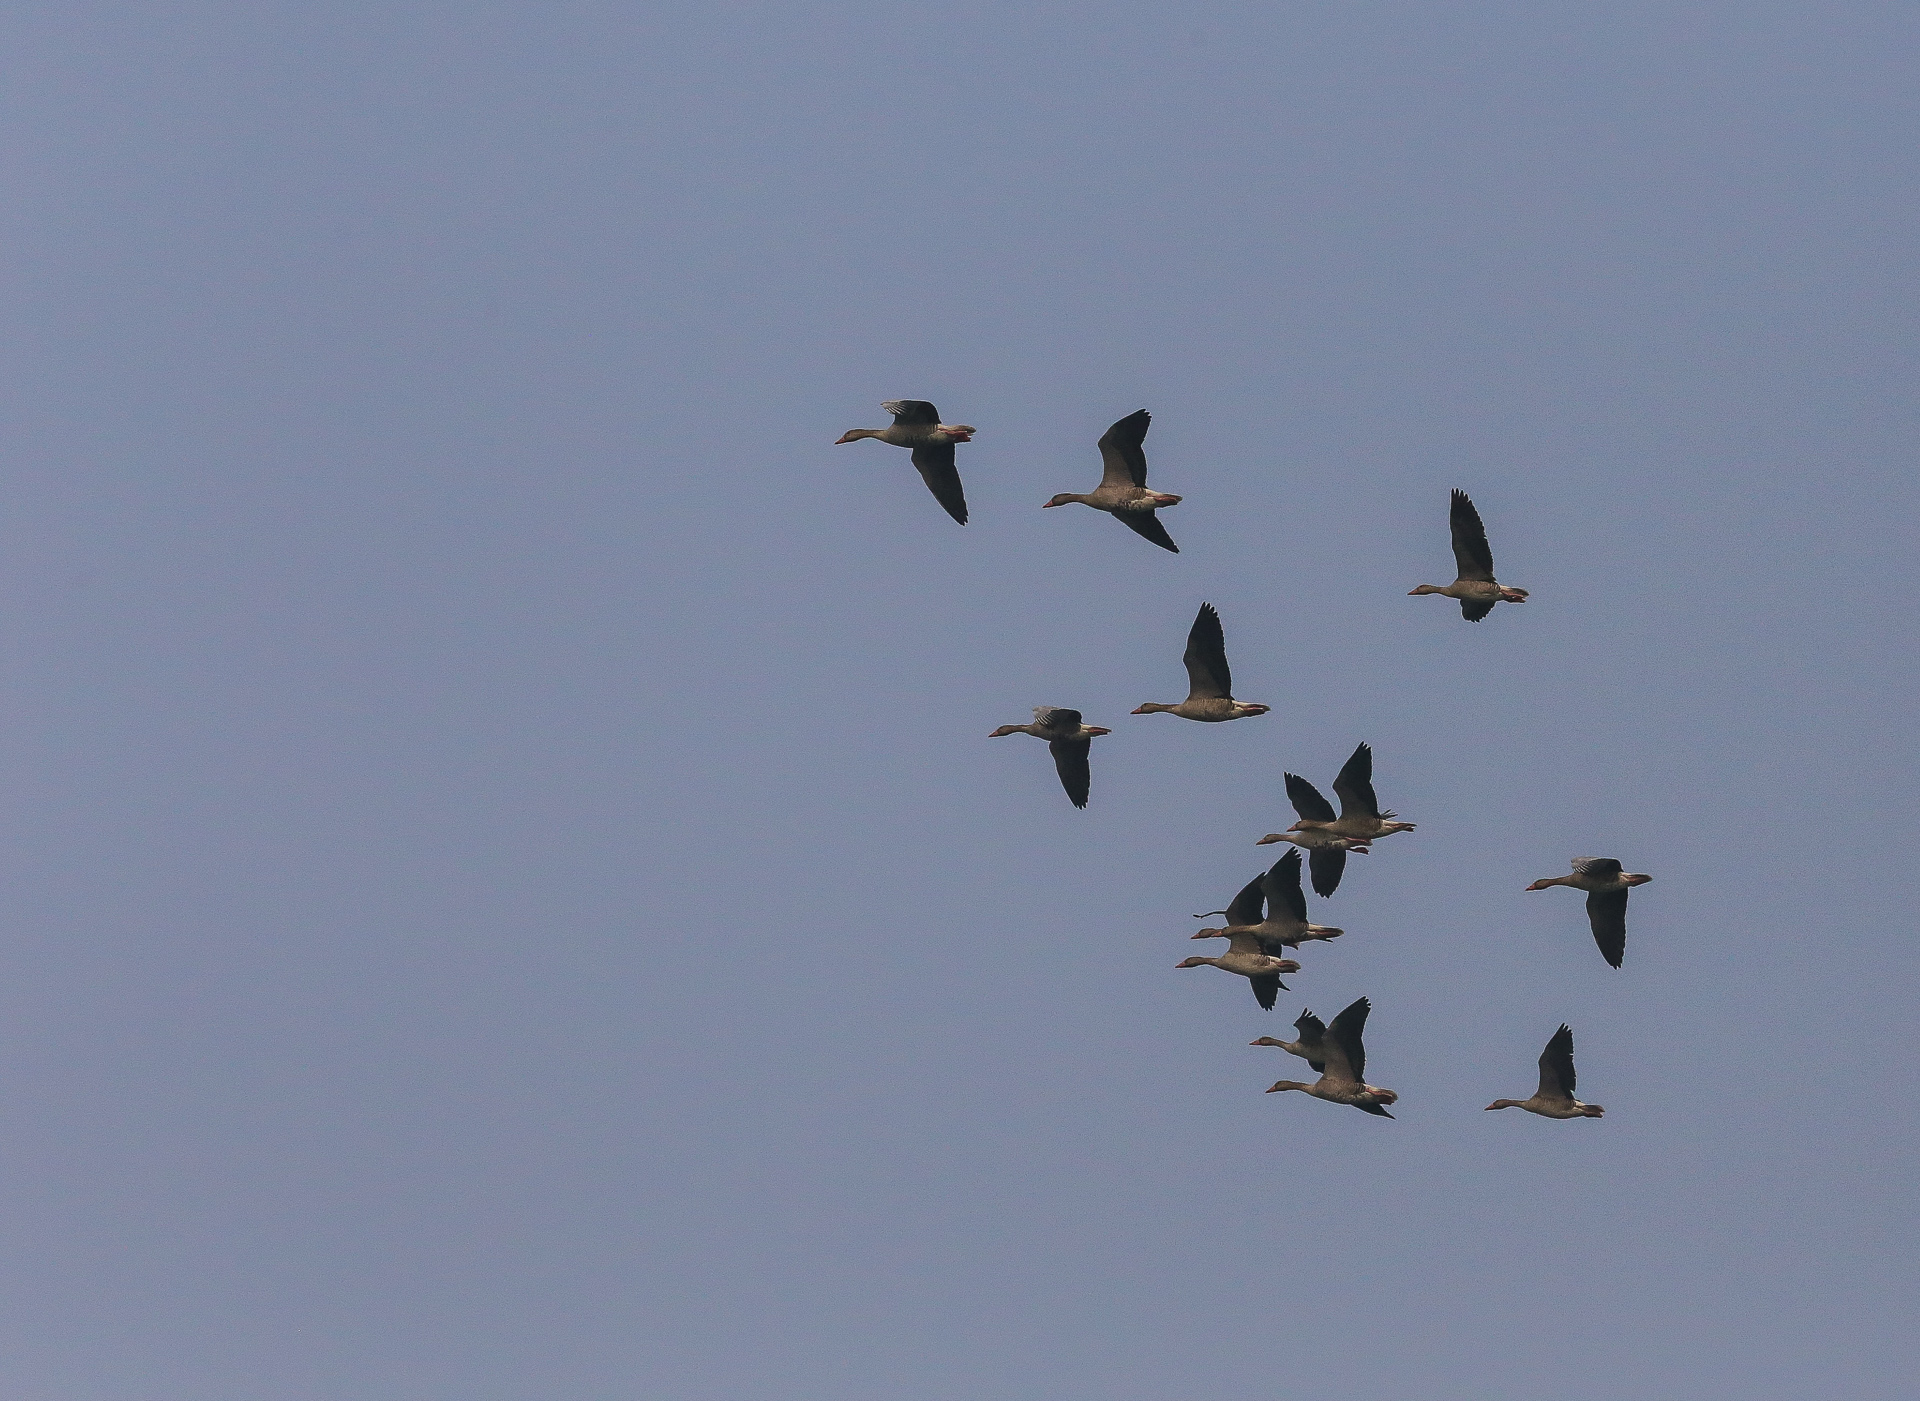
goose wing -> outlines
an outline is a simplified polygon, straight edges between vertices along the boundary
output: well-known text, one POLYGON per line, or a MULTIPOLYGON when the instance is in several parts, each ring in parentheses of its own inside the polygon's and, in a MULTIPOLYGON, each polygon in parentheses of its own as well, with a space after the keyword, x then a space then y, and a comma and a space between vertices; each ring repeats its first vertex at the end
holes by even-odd
POLYGON ((1103 461, 1102 487, 1123 486, 1145 487, 1147 479, 1147 465, 1143 444, 1152 418, 1146 409, 1142 409, 1113 423, 1100 439, 1098 445, 1103 461))
POLYGON ((1287 797, 1300 819, 1311 821, 1330 822, 1336 821, 1336 813, 1333 807, 1310 782, 1295 774, 1284 774, 1287 797))
POLYGON ((1626 913, 1629 890, 1622 889, 1588 894, 1586 905, 1592 932, 1599 950, 1609 965, 1617 970, 1622 966, 1626 936, 1626 913))
POLYGON ((1614 858, 1573 858, 1570 866, 1577 874, 1603 880, 1616 878, 1621 875, 1623 869, 1621 861, 1614 858))
POLYGON ((895 400, 882 403, 881 407, 883 411, 893 415, 895 426, 934 426, 940 422, 938 411, 934 405, 928 401, 908 400, 895 400))
POLYGON ((1249 981, 1260 1006, 1265 1010, 1271 1011, 1276 1004, 1278 991, 1286 989, 1277 974, 1269 974, 1250 977, 1249 981))
POLYGON ((1247 883, 1235 896, 1224 913, 1228 924, 1232 926, 1255 925, 1263 922, 1263 908, 1265 875, 1261 874, 1247 883))
POLYGON ((1301 886, 1301 858, 1298 849, 1290 849, 1262 878, 1262 884, 1267 901, 1270 919, 1279 917, 1283 911, 1300 924, 1306 924, 1306 904, 1301 886))
POLYGON ((1370 1002, 1363 996, 1341 1011, 1328 1027, 1324 1042, 1327 1064, 1324 1074, 1329 1079, 1350 1081, 1357 1084, 1364 1084, 1365 1054, 1362 1037, 1364 1026, 1370 1011, 1370 1002))
POLYGON ((1372 753, 1369 745, 1363 741, 1344 764, 1333 784, 1335 794, 1340 800, 1343 817, 1360 815, 1377 818, 1381 815, 1372 782, 1372 753))
POLYGON ((1573 1036, 1569 1027, 1563 1023, 1550 1039, 1538 1060, 1539 1070, 1538 1097, 1543 1100, 1570 1101, 1574 1095, 1576 1080, 1573 1057, 1573 1036))
POLYGON ((1450 519, 1452 546, 1456 559, 1458 580, 1491 582, 1495 579, 1493 558, 1480 515, 1468 495, 1456 489, 1451 494, 1450 519))
POLYGON ((1326 1025, 1309 1010, 1303 1010, 1302 1016, 1293 1023, 1298 1033, 1298 1043, 1310 1067, 1317 1072, 1324 1072, 1326 1064, 1324 1043, 1327 1031, 1326 1025))
POLYGON ((927 486, 943 508, 956 522, 965 525, 968 519, 968 510, 961 481, 955 463, 955 445, 951 442, 928 442, 912 448, 912 461, 927 486))
POLYGON ((1497 600, 1491 599, 1461 599, 1460 604, 1463 618, 1468 621, 1478 622, 1488 616, 1493 609, 1497 600))
POLYGON ((1078 732, 1083 723, 1082 713, 1075 710, 1046 706, 1037 706, 1032 708, 1035 720, 1041 727, 1057 731, 1070 736, 1078 732))
POLYGON ((1312 849, 1309 858, 1309 869, 1312 885, 1316 893, 1323 898, 1329 898, 1338 887, 1347 862, 1347 850, 1343 847, 1323 847, 1312 849))
POLYGON ((1086 808, 1090 789, 1090 752, 1092 736, 1082 738, 1057 739, 1050 741, 1049 747, 1056 766, 1056 770, 1066 794, 1077 808, 1086 808))
POLYGON ((1232 693, 1230 672, 1225 653, 1223 628, 1216 610, 1209 603, 1203 603, 1191 628, 1183 658, 1190 680, 1190 699, 1230 698, 1232 693))
POLYGON ((1163 524, 1158 521, 1154 510, 1140 511, 1116 511, 1111 514, 1137 534, 1168 551, 1178 553, 1178 548, 1163 524))

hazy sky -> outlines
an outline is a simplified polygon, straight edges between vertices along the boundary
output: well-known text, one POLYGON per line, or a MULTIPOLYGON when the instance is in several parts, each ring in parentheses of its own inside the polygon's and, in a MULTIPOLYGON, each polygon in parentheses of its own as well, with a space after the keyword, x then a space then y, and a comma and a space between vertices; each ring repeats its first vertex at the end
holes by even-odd
POLYGON ((1216 1401, 1220 1397, 1869 1399, 1913 1396, 1915 1283, 1915 493, 1920 9, 1875 3, 952 5, 95 3, 21 5, 3 22, 7 480, 0 525, 6 793, 0 985, 0 1360, 8 1401, 980 1401, 1216 1401), (1175 972, 1196 922, 1272 859, 1289 768, 1325 786, 1364 738, 1383 801, 1419 826, 1355 860, 1275 1014, 1215 969, 1175 972), (1369 995, 1369 1078, 1401 1092, 1395 1123, 1264 1087, 1303 1063, 1247 1042, 1369 995), (1177 557, 1051 494, 1093 486, 1104 426, 1142 405, 1177 557), (974 523, 950 523, 897 449, 833 439, 915 396, 981 431, 959 454, 974 523), (1222 613, 1239 695, 1274 711, 1223 727, 1126 712, 1183 696, 1182 639, 1202 599, 1222 613), (1449 580, 1448 488, 1474 493, 1505 579, 1533 595, 1476 626, 1412 586, 1449 580), (1521 893, 1586 853, 1642 869, 1622 972, 1601 963, 1574 892, 1521 893), (985 736, 1044 702, 1101 723, 1088 810, 1068 806, 1041 743, 985 736), (1540 1046, 1567 1020, 1598 1123, 1481 1110, 1531 1091, 1540 1046))

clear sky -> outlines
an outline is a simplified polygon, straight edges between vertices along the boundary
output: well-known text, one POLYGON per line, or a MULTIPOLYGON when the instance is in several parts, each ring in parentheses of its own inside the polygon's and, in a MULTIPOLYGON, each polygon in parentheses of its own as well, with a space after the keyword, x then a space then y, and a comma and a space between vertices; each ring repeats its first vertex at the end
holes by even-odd
POLYGON ((1904 1399, 1915 1384, 1915 483, 1920 9, 1897 3, 617 4, 90 3, 22 4, 3 22, 6 489, 0 512, 6 819, 0 928, 0 1362, 8 1401, 978 1401, 1216 1401, 1220 1397, 1904 1399), (1419 826, 1353 862, 1276 1014, 1214 969, 1175 972, 1196 922, 1271 860, 1289 768, 1322 784, 1367 739, 1383 801, 1419 826), (1302 1063, 1248 1041, 1370 996, 1369 1078, 1400 1091, 1395 1123, 1264 1087, 1302 1063), (958 452, 974 523, 951 524, 895 448, 833 442, 893 397, 925 397, 980 434, 958 452), (1103 427, 1142 405, 1177 557, 1052 494, 1094 485, 1103 427), (1126 712, 1185 694, 1179 651, 1202 599, 1222 613, 1239 694, 1273 713, 1219 727, 1126 712), (1447 582, 1450 487, 1479 501, 1504 579, 1533 593, 1476 626, 1412 586, 1447 582), (1521 893, 1586 853, 1640 869, 1624 971, 1602 965, 1573 892, 1521 893), (1044 702, 1104 723, 1086 812, 1068 806, 1039 742, 985 736, 1044 702), (1566 1020, 1598 1123, 1481 1110, 1531 1091, 1540 1046, 1566 1020))

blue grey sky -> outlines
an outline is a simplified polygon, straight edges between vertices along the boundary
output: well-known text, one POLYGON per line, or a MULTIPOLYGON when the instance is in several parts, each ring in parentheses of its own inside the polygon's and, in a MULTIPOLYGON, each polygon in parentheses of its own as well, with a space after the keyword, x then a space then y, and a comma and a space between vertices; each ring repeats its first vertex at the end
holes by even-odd
POLYGON ((67 2, 14 8, 5 38, 6 493, 0 519, 6 821, 0 960, 0 1361, 9 1401, 977 1401, 1209 1401, 1222 1396, 1886 1399, 1914 1394, 1914 464, 1918 10, 1894 3, 618 5, 67 2), (1275 1014, 1214 969, 1174 972, 1195 922, 1271 860, 1287 769, 1326 783, 1358 741, 1373 743, 1381 798, 1419 826, 1355 860, 1275 1014), (1369 1078, 1401 1092, 1392 1123, 1264 1087, 1301 1063, 1248 1041, 1370 996, 1369 1078), (1094 484, 1103 427, 1142 405, 1177 557, 1049 495, 1094 484), (974 522, 948 522, 897 449, 834 438, 914 396, 981 430, 959 453, 974 522), (1222 727, 1126 712, 1183 695, 1183 635, 1203 599, 1223 614, 1239 694, 1273 713, 1222 727), (1449 488, 1479 501, 1504 578, 1533 592, 1476 627, 1410 587, 1449 580, 1449 488), (1521 893, 1578 854, 1615 855, 1657 879, 1633 897, 1625 969, 1601 964, 1572 892, 1521 893), (1086 812, 1068 806, 1040 743, 984 737, 1044 702, 1104 723, 1086 812), (1531 1090, 1539 1047, 1566 1020, 1600 1123, 1481 1111, 1531 1090))

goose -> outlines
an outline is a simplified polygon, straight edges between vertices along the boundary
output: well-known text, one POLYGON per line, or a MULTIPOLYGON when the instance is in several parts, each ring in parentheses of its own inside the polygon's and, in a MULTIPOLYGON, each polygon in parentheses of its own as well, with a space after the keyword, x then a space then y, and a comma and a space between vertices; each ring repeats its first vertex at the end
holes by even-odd
POLYGON ((885 429, 851 429, 836 441, 837 445, 869 438, 912 449, 912 461, 937 501, 958 524, 966 525, 969 516, 962 486, 956 467, 954 444, 969 442, 977 430, 968 425, 943 424, 936 406, 927 401, 897 400, 884 402, 880 408, 894 416, 893 424, 885 429))
POLYGON ((1306 1060, 1316 1073, 1325 1071, 1324 1039, 1327 1033, 1327 1026, 1308 1009, 1294 1023, 1300 1038, 1292 1043, 1266 1036, 1257 1039, 1249 1045, 1277 1047, 1306 1060))
POLYGON ((1208 965, 1248 978, 1259 1005, 1265 1010, 1273 1010, 1279 990, 1287 990, 1279 975, 1298 971, 1301 966, 1297 961, 1278 957, 1265 952, 1260 937, 1246 930, 1236 930, 1229 934, 1229 951, 1220 957, 1192 956, 1175 966, 1178 970, 1208 965))
POLYGON ((1576 1079, 1573 1057, 1573 1035, 1568 1025, 1562 1024, 1550 1039, 1538 1060, 1539 1079, 1537 1092, 1526 1100, 1499 1099, 1485 1107, 1490 1110, 1518 1107, 1541 1116, 1562 1120, 1586 1117, 1599 1118, 1604 1114, 1603 1106, 1586 1104, 1574 1098, 1576 1079))
POLYGON ((1225 915, 1227 927, 1200 929, 1192 938, 1230 937, 1243 931, 1254 935, 1263 951, 1279 957, 1285 948, 1297 948, 1303 942, 1338 938, 1344 930, 1309 923, 1306 917, 1306 903, 1301 887, 1300 852, 1291 850, 1266 872, 1256 877, 1238 892, 1225 911, 1208 912, 1225 915), (1263 903, 1267 912, 1262 919, 1263 903))
POLYGON ((1097 443, 1104 463, 1103 481, 1089 494, 1059 493, 1043 504, 1043 509, 1078 502, 1107 512, 1147 540, 1173 553, 1179 549, 1155 515, 1156 508, 1176 506, 1183 497, 1146 488, 1147 465, 1143 444, 1152 416, 1143 408, 1111 425, 1097 443))
POLYGON ((1611 858, 1573 858, 1571 875, 1536 880, 1525 889, 1532 891, 1558 886, 1566 886, 1588 892, 1587 907, 1592 932, 1598 947, 1608 964, 1617 970, 1622 966, 1626 933, 1626 910, 1629 889, 1651 881, 1651 875, 1624 872, 1619 860, 1611 858))
POLYGON ((1203 602, 1190 631, 1183 659, 1191 684, 1188 698, 1179 704, 1144 703, 1130 713, 1137 715, 1163 712, 1202 722, 1219 722, 1266 714, 1272 708, 1263 704, 1235 701, 1231 694, 1231 677, 1225 653, 1223 628, 1217 612, 1211 605, 1203 602))
POLYGON ((1365 855, 1371 842, 1387 835, 1414 830, 1417 824, 1398 821, 1394 812, 1381 810, 1372 783, 1372 750, 1362 741, 1343 766, 1332 785, 1342 805, 1339 817, 1314 785, 1299 775, 1285 773, 1286 792, 1300 819, 1285 832, 1267 834, 1256 845, 1287 842, 1308 850, 1314 890, 1324 898, 1330 896, 1339 884, 1349 849, 1365 855))
MULTIPOLYGON (((1253 846, 1270 846, 1274 843, 1291 843, 1308 854, 1308 870, 1313 876, 1313 893, 1323 900, 1340 888, 1340 875, 1346 871, 1346 854, 1353 851, 1359 856, 1367 855, 1367 839, 1363 837, 1337 837, 1326 827, 1310 827, 1297 823, 1284 831, 1270 831, 1253 846)), ((1286 778, 1286 798, 1303 821, 1335 821, 1331 803, 1298 773, 1287 773, 1286 778)))
POLYGON ((1080 711, 1039 705, 1033 709, 1034 722, 1024 725, 1004 725, 991 732, 989 738, 1021 733, 1047 740, 1063 787, 1075 807, 1084 809, 1088 801, 1090 782, 1089 754, 1092 738, 1111 734, 1108 728, 1083 725, 1080 711))
POLYGON ((1525 603, 1529 595, 1527 590, 1501 585, 1496 581, 1492 555, 1481 518, 1469 496, 1456 488, 1451 494, 1450 523, 1452 544, 1457 566, 1457 579, 1446 587, 1423 584, 1410 591, 1409 596, 1439 594, 1459 600, 1463 617, 1469 621, 1479 622, 1490 613, 1497 602, 1525 603))
POLYGON ((1362 1032, 1371 1007, 1367 998, 1361 997, 1338 1014, 1319 1041, 1317 1052, 1321 1059, 1321 1077, 1312 1084, 1281 1079, 1271 1086, 1268 1093, 1298 1090, 1332 1103, 1347 1104, 1376 1116, 1394 1118, 1382 1106, 1397 1102, 1397 1092, 1364 1083, 1365 1055, 1362 1032))

